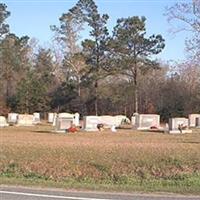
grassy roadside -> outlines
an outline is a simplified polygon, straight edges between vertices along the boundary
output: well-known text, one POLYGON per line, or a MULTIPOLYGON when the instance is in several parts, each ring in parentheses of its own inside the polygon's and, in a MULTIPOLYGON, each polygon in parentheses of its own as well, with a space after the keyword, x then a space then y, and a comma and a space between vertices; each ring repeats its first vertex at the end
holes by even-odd
POLYGON ((168 192, 186 194, 200 194, 200 132, 195 130, 193 134, 179 135, 169 135, 158 133, 143 133, 135 131, 122 130, 114 135, 108 131, 100 134, 96 133, 60 134, 55 134, 49 131, 50 127, 42 126, 32 128, 10 127, 0 132, 0 184, 30 186, 50 187, 57 188, 107 191, 146 192, 168 192))
POLYGON ((14 185, 40 187, 47 188, 45 187, 52 188, 74 189, 79 190, 90 190, 110 192, 143 192, 147 193, 152 192, 161 192, 174 193, 183 194, 188 195, 186 194, 200 195, 200 175, 195 175, 186 178, 183 180, 157 180, 153 179, 149 180, 129 179, 123 183, 113 183, 105 181, 97 182, 93 180, 85 179, 87 180, 78 181, 73 179, 69 179, 64 181, 60 181, 46 180, 42 178, 34 178, 16 177, 12 177, 0 176, 0 184, 5 185, 14 185))

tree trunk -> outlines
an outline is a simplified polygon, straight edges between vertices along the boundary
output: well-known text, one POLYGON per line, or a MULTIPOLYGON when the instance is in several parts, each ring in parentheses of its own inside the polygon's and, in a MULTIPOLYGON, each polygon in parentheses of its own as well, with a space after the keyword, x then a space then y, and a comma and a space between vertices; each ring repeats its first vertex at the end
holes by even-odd
POLYGON ((11 79, 7 71, 6 78, 6 106, 8 106, 8 100, 10 96, 11 83, 11 79))
POLYGON ((135 106, 134 112, 138 113, 138 109, 139 111, 138 106, 138 88, 136 83, 135 88, 135 94, 134 105, 135 103, 134 108, 135 106))
POLYGON ((98 115, 98 81, 96 81, 95 84, 95 113, 97 117, 98 115))
POLYGON ((134 90, 135 88, 134 95, 134 112, 139 113, 138 102, 138 79, 137 81, 138 75, 137 64, 135 60, 134 67, 134 90))
POLYGON ((81 97, 81 89, 80 85, 81 81, 79 75, 78 78, 78 96, 81 97))
POLYGON ((9 90, 9 80, 7 78, 6 83, 6 106, 8 104, 9 90))

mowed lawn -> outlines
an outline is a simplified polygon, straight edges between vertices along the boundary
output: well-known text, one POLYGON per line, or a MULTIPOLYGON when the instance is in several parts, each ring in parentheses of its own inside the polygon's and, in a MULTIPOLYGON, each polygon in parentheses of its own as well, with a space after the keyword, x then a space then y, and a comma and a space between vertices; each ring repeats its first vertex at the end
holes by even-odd
POLYGON ((112 191, 141 191, 150 192, 154 191, 171 192, 200 194, 200 130, 194 130, 192 134, 178 135, 171 135, 162 133, 144 132, 129 130, 118 130, 117 134, 109 131, 99 132, 84 132, 65 134, 56 133, 52 132, 53 128, 49 125, 40 125, 32 127, 11 127, 0 129, 0 183, 3 184, 38 185, 36 186, 60 187, 70 189, 90 189, 112 191))

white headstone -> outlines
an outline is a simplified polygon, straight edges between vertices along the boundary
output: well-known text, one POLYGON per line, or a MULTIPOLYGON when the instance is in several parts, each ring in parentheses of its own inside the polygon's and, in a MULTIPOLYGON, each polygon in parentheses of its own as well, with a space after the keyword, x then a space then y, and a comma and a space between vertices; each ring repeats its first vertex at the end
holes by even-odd
POLYGON ((136 118, 139 114, 138 113, 134 113, 132 117, 131 118, 131 123, 133 127, 136 125, 136 118))
POLYGON ((51 125, 56 126, 56 123, 58 115, 57 113, 53 113, 53 124, 51 125))
POLYGON ((33 124, 34 120, 34 116, 29 114, 19 114, 18 117, 17 122, 17 126, 31 126, 35 124, 33 124))
POLYGON ((48 123, 53 123, 54 117, 54 113, 48 113, 48 123))
POLYGON ((189 117, 189 127, 196 127, 196 118, 200 118, 200 114, 190 114, 189 117))
POLYGON ((169 133, 191 133, 192 131, 193 130, 189 130, 189 120, 186 118, 170 118, 169 121, 169 133))
POLYGON ((196 128, 200 128, 200 117, 198 117, 197 119, 196 117, 195 126, 196 128))
POLYGON ((74 116, 73 124, 76 126, 80 126, 80 120, 79 122, 80 116, 80 114, 79 113, 75 113, 74 116))
POLYGON ((60 118, 72 118, 73 119, 74 118, 74 114, 68 113, 59 113, 58 116, 60 118))
POLYGON ((80 119, 80 114, 78 113, 73 114, 69 113, 59 113, 58 116, 58 118, 67 118, 72 120, 72 124, 76 126, 80 126, 79 117, 80 119))
POLYGON ((131 123, 129 118, 128 118, 124 115, 116 115, 115 117, 116 121, 116 125, 117 127, 123 124, 127 124, 126 123, 130 124, 131 123))
POLYGON ((0 116, 0 127, 6 127, 10 125, 8 124, 5 117, 4 116, 0 116))
POLYGON ((59 115, 56 119, 56 128, 55 126, 56 132, 66 132, 66 130, 70 128, 72 126, 73 122, 73 118, 69 117, 70 118, 64 117, 59 117, 59 115))
POLYGON ((123 115, 112 116, 106 115, 102 115, 104 116, 88 116, 84 117, 84 129, 87 131, 96 131, 98 130, 97 127, 98 124, 103 124, 104 128, 110 128, 110 130, 113 126, 118 127, 123 124, 123 122, 131 123, 130 122, 130 121, 127 117, 123 115))
POLYGON ((135 120, 135 124, 134 128, 136 128, 138 130, 151 130, 153 128, 160 129, 160 115, 154 114, 137 114, 135 120))
POLYGON ((41 123, 40 118, 40 113, 33 113, 33 122, 34 124, 38 124, 41 123))
POLYGON ((106 115, 102 116, 99 116, 99 118, 100 122, 98 122, 104 125, 104 128, 110 128, 114 125, 117 126, 117 122, 115 117, 113 116, 106 115))
POLYGON ((84 129, 87 131, 98 131, 97 125, 101 123, 100 117, 98 116, 85 116, 83 120, 84 120, 84 129))
POLYGON ((12 124, 16 124, 17 122, 18 114, 16 113, 9 113, 8 116, 8 123, 12 124))

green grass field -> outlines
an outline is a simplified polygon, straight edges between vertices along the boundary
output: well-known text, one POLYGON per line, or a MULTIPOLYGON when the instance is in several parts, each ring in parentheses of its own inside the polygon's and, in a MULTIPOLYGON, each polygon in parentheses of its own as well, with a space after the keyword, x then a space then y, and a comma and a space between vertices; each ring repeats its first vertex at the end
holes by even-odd
POLYGON ((49 187, 57 187, 71 189, 90 189, 109 191, 121 191, 168 192, 200 194, 200 130, 194 130, 192 134, 178 135, 170 135, 161 133, 141 132, 130 130, 119 130, 116 134, 108 131, 94 133, 88 132, 61 134, 51 132, 52 127, 48 125, 41 125, 33 127, 11 127, 0 129, 0 162, 0 184, 25 185, 29 185, 49 187))

